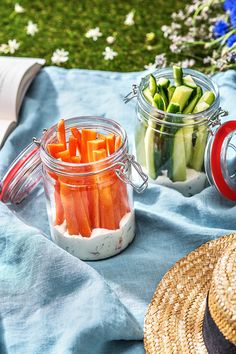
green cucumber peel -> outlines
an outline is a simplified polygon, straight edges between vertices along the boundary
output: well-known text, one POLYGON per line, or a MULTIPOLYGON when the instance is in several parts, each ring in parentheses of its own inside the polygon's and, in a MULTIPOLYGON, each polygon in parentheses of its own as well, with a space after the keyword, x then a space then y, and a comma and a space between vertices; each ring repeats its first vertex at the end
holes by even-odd
POLYGON ((175 103, 170 103, 167 109, 168 114, 169 113, 171 113, 175 114, 180 113, 180 105, 175 103))
POLYGON ((149 88, 148 87, 144 89, 143 92, 144 95, 146 99, 152 106, 157 107, 157 105, 155 101, 154 100, 149 88))
POLYGON ((173 75, 175 83, 175 87, 176 85, 177 87, 182 85, 183 83, 183 71, 181 67, 174 65, 173 68, 173 75))
POLYGON ((180 105, 180 112, 182 112, 186 105, 187 105, 188 101, 191 96, 193 92, 193 89, 183 85, 177 87, 176 88, 172 97, 170 103, 175 103, 180 105))
POLYGON ((199 103, 204 102, 210 105, 212 105, 215 100, 215 96, 213 92, 211 91, 206 91, 202 96, 199 102, 199 103))
POLYGON ((170 102, 176 88, 175 86, 170 86, 167 88, 168 98, 169 102, 170 102))
POLYGON ((190 114, 194 111, 195 107, 200 99, 202 95, 202 91, 201 87, 197 86, 195 91, 194 94, 195 95, 192 95, 189 102, 187 106, 183 111, 184 114, 190 114))
POLYGON ((163 111, 167 110, 166 109, 165 101, 164 100, 162 96, 158 93, 157 92, 154 96, 154 100, 157 105, 157 108, 163 111))
POLYGON ((157 86, 157 85, 155 77, 151 74, 150 73, 149 80, 149 89, 151 93, 151 94, 153 97, 156 92, 157 86))
POLYGON ((157 85, 159 94, 161 95, 165 103, 165 107, 169 106, 168 105, 167 90, 163 87, 159 85, 157 85))

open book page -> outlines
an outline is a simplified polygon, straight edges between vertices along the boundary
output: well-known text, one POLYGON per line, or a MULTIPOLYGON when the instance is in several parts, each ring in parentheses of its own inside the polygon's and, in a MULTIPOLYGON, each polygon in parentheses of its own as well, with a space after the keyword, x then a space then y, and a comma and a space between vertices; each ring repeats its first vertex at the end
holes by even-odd
POLYGON ((32 58, 0 57, 0 144, 1 146, 4 139, 10 132, 16 124, 18 115, 20 108, 22 102, 25 94, 30 84, 37 73, 40 70, 41 66, 45 64, 45 60, 42 59, 32 58))

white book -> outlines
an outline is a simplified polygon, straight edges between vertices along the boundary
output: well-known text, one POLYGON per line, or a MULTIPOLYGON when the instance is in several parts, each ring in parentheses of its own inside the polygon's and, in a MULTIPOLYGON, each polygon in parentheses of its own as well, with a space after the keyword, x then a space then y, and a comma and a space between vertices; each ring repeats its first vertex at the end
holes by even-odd
POLYGON ((10 133, 15 127, 17 123, 18 116, 23 99, 28 88, 34 78, 40 69, 45 63, 44 59, 33 58, 29 58, 11 57, 2 56, 0 59, 0 148, 4 143, 7 137, 10 133))

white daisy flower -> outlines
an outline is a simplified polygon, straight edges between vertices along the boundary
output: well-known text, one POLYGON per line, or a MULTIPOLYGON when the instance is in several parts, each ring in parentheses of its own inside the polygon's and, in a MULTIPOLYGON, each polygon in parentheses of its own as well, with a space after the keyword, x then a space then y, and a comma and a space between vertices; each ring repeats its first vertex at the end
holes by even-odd
POLYGON ((59 65, 66 62, 67 60, 68 62, 69 56, 69 52, 64 50, 63 48, 61 49, 56 49, 53 53, 52 57, 51 58, 52 63, 57 64, 55 65, 59 65))
POLYGON ((107 47, 106 47, 103 53, 104 59, 105 60, 113 60, 115 56, 116 56, 119 54, 112 49, 113 48, 107 47))
POLYGON ((115 42, 116 38, 113 36, 108 36, 106 39, 107 43, 109 44, 113 44, 115 42))
POLYGON ((134 22, 134 17, 135 11, 133 10, 127 14, 124 22, 125 25, 130 26, 134 25, 135 21, 134 22))
POLYGON ((38 28, 37 24, 33 23, 32 21, 28 21, 28 23, 26 29, 26 33, 31 36, 33 36, 38 32, 38 28))
POLYGON ((102 36, 102 33, 100 32, 100 28, 98 27, 91 29, 86 32, 85 37, 87 38, 91 38, 95 41, 97 41, 98 38, 102 36))
POLYGON ((18 3, 16 3, 14 9, 15 12, 18 13, 23 13, 25 11, 23 7, 18 3))
POLYGON ((16 53, 14 52, 17 51, 19 49, 20 45, 21 44, 17 42, 16 39, 12 39, 14 40, 8 40, 8 44, 9 52, 12 54, 16 53))
POLYGON ((6 44, 1 44, 0 47, 0 53, 4 53, 5 54, 9 53, 9 46, 6 44))

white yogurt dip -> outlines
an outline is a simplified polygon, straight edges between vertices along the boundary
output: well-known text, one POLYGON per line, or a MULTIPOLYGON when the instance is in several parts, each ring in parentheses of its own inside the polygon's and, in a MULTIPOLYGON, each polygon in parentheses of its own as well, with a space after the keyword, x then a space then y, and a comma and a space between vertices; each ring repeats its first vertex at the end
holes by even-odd
POLYGON ((80 235, 69 235, 66 230, 66 226, 65 222, 61 225, 51 227, 51 233, 53 241, 58 245, 73 255, 83 260, 95 260, 104 259, 119 253, 127 247, 132 241, 135 235, 135 223, 134 212, 129 212, 121 219, 120 224, 120 228, 116 230, 110 230, 98 228, 93 230, 90 237, 83 237, 80 235))
POLYGON ((193 169, 188 168, 186 171, 186 181, 180 182, 173 182, 167 177, 166 173, 163 173, 163 175, 158 177, 154 182, 153 180, 154 183, 178 190, 178 191, 184 195, 184 196, 189 197, 201 192, 205 187, 207 182, 206 176, 204 172, 198 172, 193 169))

